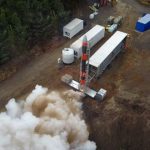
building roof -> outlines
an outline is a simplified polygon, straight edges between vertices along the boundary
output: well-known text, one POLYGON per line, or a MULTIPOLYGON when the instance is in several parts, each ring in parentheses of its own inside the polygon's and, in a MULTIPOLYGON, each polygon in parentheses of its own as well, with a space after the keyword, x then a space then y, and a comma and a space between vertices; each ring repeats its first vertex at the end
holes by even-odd
POLYGON ((150 14, 146 14, 146 15, 139 19, 138 22, 145 24, 148 24, 146 23, 150 22, 150 14))
POLYGON ((91 56, 89 60, 89 64, 96 67, 100 67, 99 66, 108 56, 119 44, 127 35, 128 34, 120 31, 116 31, 101 47, 91 56))
POLYGON ((76 18, 71 21, 71 22, 64 26, 64 28, 66 28, 70 30, 71 30, 75 27, 82 22, 83 22, 83 20, 76 18))
POLYGON ((70 46, 76 46, 74 47, 81 48, 82 46, 82 44, 84 36, 88 37, 87 38, 88 43, 93 37, 103 30, 104 30, 106 29, 102 26, 100 25, 96 25, 91 29, 87 32, 87 33, 83 35, 70 46))

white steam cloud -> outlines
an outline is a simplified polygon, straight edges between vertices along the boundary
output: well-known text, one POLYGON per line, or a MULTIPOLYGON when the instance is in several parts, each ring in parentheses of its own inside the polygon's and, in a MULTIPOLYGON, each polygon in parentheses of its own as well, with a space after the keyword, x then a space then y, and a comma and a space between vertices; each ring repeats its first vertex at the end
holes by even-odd
POLYGON ((0 113, 0 150, 96 150, 96 144, 93 142, 88 140, 89 135, 86 123, 82 118, 82 113, 81 108, 82 104, 80 101, 80 97, 79 93, 71 90, 67 91, 62 94, 55 92, 48 93, 48 89, 37 85, 30 95, 23 101, 16 102, 15 99, 11 99, 6 106, 6 112, 0 113))

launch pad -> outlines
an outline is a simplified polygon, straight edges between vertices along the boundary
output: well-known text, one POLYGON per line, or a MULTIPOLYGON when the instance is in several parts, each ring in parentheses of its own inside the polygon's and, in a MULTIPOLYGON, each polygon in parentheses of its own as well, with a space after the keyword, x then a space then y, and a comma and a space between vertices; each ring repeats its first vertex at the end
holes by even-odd
POLYGON ((78 82, 74 80, 73 80, 72 76, 67 74, 62 77, 61 80, 73 88, 92 98, 99 100, 103 100, 106 95, 107 91, 106 90, 101 88, 97 93, 94 89, 93 91, 93 89, 89 88, 89 84, 91 81, 92 80, 88 78, 90 77, 89 74, 89 66, 90 50, 88 40, 87 41, 87 36, 84 36, 82 43, 82 53, 80 65, 80 77, 79 82, 78 82))
MULTIPOLYGON (((70 86, 75 89, 79 91, 80 91, 80 86, 79 82, 78 82, 74 80, 73 80, 69 83, 69 87, 70 86)), ((96 95, 96 91, 93 90, 87 87, 85 91, 85 94, 91 97, 92 98, 94 98, 96 95)))
POLYGON ((87 89, 83 92, 80 88, 80 83, 72 79, 72 76, 71 76, 67 74, 63 76, 62 75, 61 81, 62 79, 62 82, 66 83, 68 85, 76 90, 77 90, 90 97, 97 100, 103 100, 106 95, 107 91, 106 90, 101 88, 97 93, 95 90, 94 90, 88 87, 85 88, 87 89))

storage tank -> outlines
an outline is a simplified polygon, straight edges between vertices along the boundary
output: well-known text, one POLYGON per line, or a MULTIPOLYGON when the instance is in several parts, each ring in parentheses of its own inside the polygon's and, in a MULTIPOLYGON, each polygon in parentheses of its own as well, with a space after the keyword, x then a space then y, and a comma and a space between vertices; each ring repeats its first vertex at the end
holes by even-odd
POLYGON ((92 19, 90 20, 94 19, 95 15, 93 13, 89 15, 89 19, 92 19))
POLYGON ((74 62, 74 50, 70 48, 64 48, 62 51, 62 59, 63 63, 68 64, 70 64, 74 62))

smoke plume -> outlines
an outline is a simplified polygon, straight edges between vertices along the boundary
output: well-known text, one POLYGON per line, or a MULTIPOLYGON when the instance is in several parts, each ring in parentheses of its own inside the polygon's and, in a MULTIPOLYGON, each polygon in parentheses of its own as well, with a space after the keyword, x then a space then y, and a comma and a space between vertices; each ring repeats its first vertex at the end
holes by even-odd
POLYGON ((82 112, 81 110, 82 104, 80 101, 81 96, 79 92, 75 92, 71 90, 61 93, 55 92, 55 91, 48 93, 48 89, 37 85, 30 95, 25 100, 21 100, 17 102, 13 99, 10 100, 6 106, 6 111, 0 113, 0 150, 96 150, 96 144, 93 142, 88 140, 89 135, 86 123, 85 122, 82 117, 82 112))

